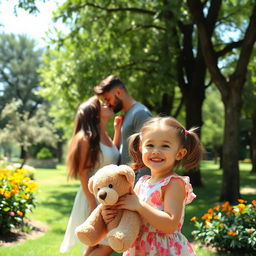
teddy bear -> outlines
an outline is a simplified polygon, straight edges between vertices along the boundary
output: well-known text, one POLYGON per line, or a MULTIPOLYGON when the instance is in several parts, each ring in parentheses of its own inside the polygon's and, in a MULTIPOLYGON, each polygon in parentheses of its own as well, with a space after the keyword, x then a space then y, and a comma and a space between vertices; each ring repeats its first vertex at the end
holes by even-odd
POLYGON ((88 186, 89 191, 94 194, 99 203, 86 220, 86 221, 76 228, 76 234, 80 241, 89 246, 94 246, 106 237, 111 248, 117 252, 123 252, 130 248, 137 236, 138 236, 141 222, 141 218, 137 212, 124 209, 124 210, 119 209, 117 215, 110 223, 106 225, 103 219, 101 212, 105 205, 113 205, 118 202, 119 197, 129 193, 134 184, 135 176, 133 169, 126 165, 121 165, 119 166, 111 164, 100 169, 89 179, 88 186))

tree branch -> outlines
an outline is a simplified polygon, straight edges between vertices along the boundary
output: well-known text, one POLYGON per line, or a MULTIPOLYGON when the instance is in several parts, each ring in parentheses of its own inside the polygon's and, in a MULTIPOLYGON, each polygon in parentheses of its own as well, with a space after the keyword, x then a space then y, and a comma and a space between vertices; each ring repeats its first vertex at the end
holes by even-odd
POLYGON ((128 32, 133 31, 137 29, 149 29, 154 28, 158 30, 167 31, 167 30, 166 28, 154 25, 150 25, 136 24, 135 26, 131 27, 125 31, 128 32))
POLYGON ((246 30, 245 34, 240 53, 235 70, 234 74, 229 78, 231 79, 235 78, 239 78, 239 80, 237 84, 238 86, 242 86, 241 81, 245 80, 247 71, 247 68, 256 39, 256 2, 252 10, 252 14, 250 18, 249 24, 246 30))
POLYGON ((236 42, 232 42, 230 43, 225 45, 225 47, 221 50, 217 52, 217 56, 219 57, 223 56, 235 48, 238 48, 242 46, 243 40, 241 40, 236 42))
POLYGON ((112 8, 108 8, 97 5, 93 3, 89 3, 87 2, 78 6, 78 8, 74 7, 70 7, 69 9, 74 10, 80 9, 85 7, 88 6, 98 9, 108 12, 112 12, 127 11, 131 12, 140 13, 151 15, 153 16, 156 15, 157 12, 149 10, 139 8, 131 7, 124 7, 112 8))
POLYGON ((203 8, 201 4, 200 0, 187 0, 187 3, 190 11, 197 25, 200 40, 203 56, 204 54, 205 61, 214 82, 219 89, 226 97, 227 93, 228 95, 227 86, 223 87, 223 84, 227 84, 225 77, 222 74, 218 66, 218 62, 217 55, 213 47, 213 46, 209 32, 207 29, 207 22, 203 14, 203 8))

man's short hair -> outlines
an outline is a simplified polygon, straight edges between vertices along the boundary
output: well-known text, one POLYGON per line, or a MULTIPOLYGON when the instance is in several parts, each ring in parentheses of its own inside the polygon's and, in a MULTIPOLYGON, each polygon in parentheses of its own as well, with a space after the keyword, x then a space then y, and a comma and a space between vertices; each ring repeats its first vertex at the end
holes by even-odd
POLYGON ((123 83, 118 76, 114 75, 110 75, 99 83, 99 84, 94 87, 94 90, 95 94, 100 95, 106 92, 108 92, 112 89, 116 87, 122 88, 123 90, 127 90, 126 89, 123 83))

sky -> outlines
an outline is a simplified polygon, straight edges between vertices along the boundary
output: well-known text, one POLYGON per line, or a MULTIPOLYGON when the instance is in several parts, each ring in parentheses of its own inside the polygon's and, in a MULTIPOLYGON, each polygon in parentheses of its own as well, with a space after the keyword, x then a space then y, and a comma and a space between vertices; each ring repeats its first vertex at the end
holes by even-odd
POLYGON ((43 46, 47 44, 45 42, 42 38, 44 37, 46 31, 50 28, 54 26, 58 26, 51 21, 52 13, 56 8, 56 0, 49 0, 44 3, 37 1, 37 6, 40 12, 36 15, 34 14, 30 14, 23 9, 17 8, 17 16, 15 16, 14 10, 14 6, 17 0, 2 0, 0 3, 0 22, 1 26, 0 28, 0 32, 20 34, 25 34, 34 39, 38 42, 39 46, 43 46))

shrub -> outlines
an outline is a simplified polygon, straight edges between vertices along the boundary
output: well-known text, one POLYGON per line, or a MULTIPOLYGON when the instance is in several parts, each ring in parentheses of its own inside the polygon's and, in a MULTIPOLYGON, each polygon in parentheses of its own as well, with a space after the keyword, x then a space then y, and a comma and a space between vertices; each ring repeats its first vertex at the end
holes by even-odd
POLYGON ((0 169, 0 233, 2 234, 7 232, 11 230, 11 228, 21 228, 24 224, 24 219, 27 213, 32 211, 35 206, 35 200, 34 196, 37 188, 37 183, 28 176, 31 174, 31 170, 10 168, 11 169, 0 169))
POLYGON ((227 251, 244 253, 248 253, 254 255, 256 254, 256 200, 254 200, 250 203, 240 198, 237 205, 231 206, 227 201, 223 204, 219 204, 212 208, 208 209, 207 213, 205 213, 199 221, 196 217, 191 218, 195 225, 196 229, 192 233, 196 239, 203 245, 215 247, 218 251, 227 251))
POLYGON ((49 159, 53 158, 53 156, 51 152, 48 148, 44 147, 37 153, 36 158, 39 159, 49 159))

